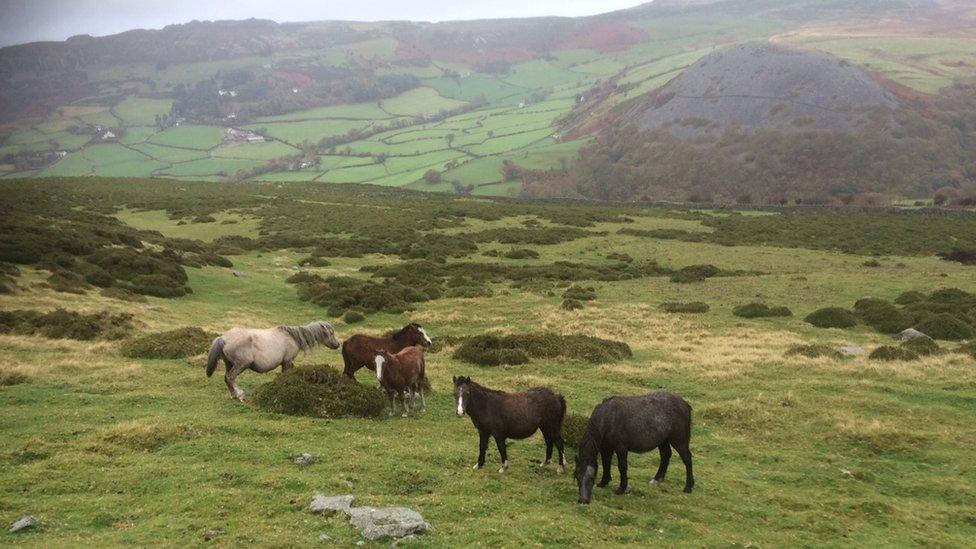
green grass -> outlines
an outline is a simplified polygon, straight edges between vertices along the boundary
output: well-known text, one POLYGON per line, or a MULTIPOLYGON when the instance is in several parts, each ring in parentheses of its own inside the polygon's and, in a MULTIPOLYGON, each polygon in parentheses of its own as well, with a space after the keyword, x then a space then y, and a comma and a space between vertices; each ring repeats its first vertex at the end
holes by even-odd
POLYGON ((420 87, 403 93, 395 97, 381 102, 381 108, 392 115, 409 116, 433 115, 443 110, 452 110, 464 106, 465 102, 440 96, 434 88, 426 87, 420 87))
POLYGON ((130 96, 111 109, 120 118, 126 126, 153 126, 157 115, 169 114, 172 107, 172 100, 166 99, 152 99, 130 96))
MULTIPOLYGON (((856 344, 870 350, 891 340, 862 326, 844 331, 815 329, 801 319, 816 308, 849 305, 864 296, 892 299, 904 291, 952 287, 975 291, 971 268, 925 256, 889 256, 878 269, 862 267, 868 256, 776 246, 731 246, 621 235, 620 228, 710 231, 694 213, 621 207, 600 207, 630 217, 633 222, 597 222, 587 237, 552 245, 519 245, 539 253, 539 259, 509 260, 482 256, 483 250, 512 248, 487 242, 463 261, 539 265, 561 260, 601 265, 612 251, 675 268, 702 263, 764 273, 756 276, 716 277, 694 285, 673 284, 664 276, 614 282, 590 281, 599 298, 578 312, 560 309, 564 288, 493 284, 493 297, 430 300, 404 315, 375 314, 353 327, 336 320, 338 334, 379 333, 412 320, 423 324, 432 337, 553 330, 625 341, 635 357, 599 367, 574 359, 537 359, 523 366, 484 368, 454 361, 450 349, 426 357, 433 390, 427 413, 408 420, 320 420, 271 414, 232 402, 220 377, 205 378, 202 356, 171 361, 124 358, 117 343, 85 343, 0 335, 0 369, 26 376, 29 382, 0 388, 0 500, 9 523, 27 513, 40 519, 37 528, 10 540, 25 545, 177 545, 200 544, 206 530, 223 529, 218 544, 303 545, 316 542, 322 533, 347 546, 359 536, 344 520, 315 517, 305 510, 313 493, 354 494, 362 505, 403 505, 419 510, 435 529, 419 539, 425 545, 695 545, 819 546, 840 543, 864 546, 967 545, 976 533, 970 504, 976 491, 976 470, 966 441, 975 437, 976 369, 968 355, 945 354, 910 363, 783 356, 793 344, 856 344), (486 469, 472 472, 478 437, 468 418, 456 418, 449 385, 456 374, 508 391, 546 384, 566 396, 569 412, 586 415, 608 394, 641 394, 664 386, 685 396, 694 408, 695 493, 681 494, 683 468, 676 457, 662 488, 648 487, 658 462, 656 453, 630 456, 631 494, 622 497, 598 488, 591 506, 580 506, 571 476, 535 466, 545 451, 540 435, 510 444, 511 469, 499 475, 497 450, 490 446, 486 469), (745 320, 731 316, 732 307, 758 299, 792 308, 791 318, 745 320), (710 312, 692 316, 667 315, 657 308, 664 301, 704 301, 710 312), (307 451, 317 463, 301 469, 290 458, 307 451)), ((219 333, 235 325, 272 326, 326 318, 326 310, 300 300, 286 279, 308 250, 272 250, 231 256, 240 279, 221 267, 187 268, 193 293, 178 299, 149 298, 157 310, 88 294, 60 294, 32 284, 45 274, 24 267, 20 293, 0 296, 0 308, 131 312, 141 334, 193 325, 219 333)), ((216 223, 179 225, 161 210, 116 212, 115 217, 139 229, 161 231, 166 237, 208 240, 229 233, 256 237, 260 218, 278 229, 324 215, 335 224, 349 202, 377 216, 361 216, 364 235, 377 223, 399 226, 405 214, 434 217, 437 210, 492 207, 489 201, 385 194, 363 188, 289 194, 285 184, 261 187, 262 201, 246 215, 217 208, 216 223), (273 204, 288 201, 291 210, 275 210, 273 204)), ((99 209, 138 199, 198 208, 224 203, 226 187, 170 182, 95 182, 61 190, 61 199, 99 209)), ((460 225, 426 232, 458 234, 515 226, 559 212, 581 216, 593 207, 508 202, 511 214, 488 220, 467 215, 460 225)), ((332 266, 310 269, 320 275, 368 276, 361 266, 400 263, 396 257, 331 258, 332 266)), ((341 363, 338 351, 317 350, 299 358, 299 366, 341 363)), ((249 394, 278 375, 247 372, 239 380, 249 394)), ((240 203, 258 190, 246 183, 233 200, 240 203)), ((38 191, 60 183, 40 180, 38 191)), ((360 382, 375 384, 363 371, 360 382)))
POLYGON ((166 129, 150 138, 150 142, 160 145, 205 150, 215 147, 221 142, 223 133, 222 129, 215 126, 185 125, 166 129))

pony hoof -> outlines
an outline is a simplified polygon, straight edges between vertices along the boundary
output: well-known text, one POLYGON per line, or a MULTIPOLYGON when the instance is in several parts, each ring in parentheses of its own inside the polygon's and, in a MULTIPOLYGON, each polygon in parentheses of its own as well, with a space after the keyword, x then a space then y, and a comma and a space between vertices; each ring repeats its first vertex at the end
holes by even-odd
POLYGON ((622 495, 630 493, 630 488, 628 487, 629 488, 623 489, 618 488, 613 492, 618 495, 622 495))
POLYGON ((556 471, 557 473, 557 474, 561 475, 565 473, 565 467, 561 465, 559 466, 558 466, 556 471))
POLYGON ((401 415, 402 418, 407 418, 409 417, 408 414, 404 413, 402 414, 401 415))
POLYGON ((663 480, 653 479, 649 482, 652 487, 657 487, 663 484, 663 480))
POLYGON ((504 474, 506 472, 506 468, 505 467, 501 467, 498 471, 500 474, 504 474))
POLYGON ((478 464, 475 464, 472 469, 474 470, 478 470, 482 468, 482 466, 478 464))
POLYGON ((540 468, 543 468, 548 466, 550 462, 548 461, 544 461, 546 462, 541 462, 539 465, 540 468))
POLYGON ((686 486, 683 491, 686 493, 692 493, 692 487, 690 486, 686 486))

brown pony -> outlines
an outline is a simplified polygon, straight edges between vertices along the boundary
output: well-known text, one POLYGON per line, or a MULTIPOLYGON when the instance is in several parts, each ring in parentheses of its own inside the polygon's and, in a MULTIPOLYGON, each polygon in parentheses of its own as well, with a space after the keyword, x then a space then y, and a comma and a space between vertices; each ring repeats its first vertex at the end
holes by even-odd
POLYGON ((563 438, 561 432, 566 409, 565 398, 545 388, 536 388, 520 393, 508 393, 487 388, 474 382, 468 377, 454 377, 454 392, 457 416, 461 417, 467 412, 479 434, 479 454, 475 470, 484 466, 489 437, 493 437, 501 457, 502 466, 499 472, 504 473, 508 467, 505 438, 524 439, 541 430, 546 443, 546 460, 539 466, 547 466, 550 462, 554 445, 558 448, 559 454, 558 474, 563 474, 565 464, 563 438))
POLYGON ((363 367, 373 370, 375 358, 380 349, 395 354, 408 347, 419 345, 428 347, 433 343, 424 329, 417 323, 411 323, 387 337, 377 337, 361 334, 357 334, 345 340, 342 345, 342 353, 344 364, 344 374, 353 379, 356 371, 363 367))
POLYGON ((425 356, 424 350, 415 346, 410 346, 394 355, 383 349, 379 350, 375 358, 375 372, 380 385, 389 395, 391 408, 389 416, 395 415, 395 395, 399 394, 403 409, 402 417, 408 417, 410 410, 405 394, 409 392, 413 404, 413 394, 419 391, 422 403, 422 410, 426 412, 427 408, 423 387, 426 373, 425 356))

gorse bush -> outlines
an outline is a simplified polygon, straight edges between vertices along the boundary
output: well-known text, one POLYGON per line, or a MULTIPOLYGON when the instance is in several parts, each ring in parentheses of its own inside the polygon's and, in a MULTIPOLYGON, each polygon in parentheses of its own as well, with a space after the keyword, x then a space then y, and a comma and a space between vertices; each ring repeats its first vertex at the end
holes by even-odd
POLYGON ((857 301, 854 306, 854 311, 863 322, 881 333, 891 334, 900 332, 912 326, 913 322, 912 317, 888 301, 874 298, 866 298, 857 301))
POLYGON ((707 313, 710 309, 708 304, 701 302, 690 302, 686 303, 678 302, 665 302, 660 305, 661 310, 665 312, 672 313, 699 314, 707 313))
POLYGON ((533 250, 529 249, 520 248, 516 248, 508 251, 503 254, 503 257, 510 259, 535 259, 539 258, 539 253, 533 250))
POLYGON ((671 276, 670 281, 678 283, 685 283, 700 282, 712 277, 719 275, 721 271, 716 267, 709 264, 697 265, 687 266, 680 269, 671 276))
POLYGON ((482 335, 468 338, 454 351, 453 358, 478 365, 491 366, 506 364, 523 364, 532 359, 564 358, 594 363, 614 362, 633 356, 629 346, 625 343, 580 334, 569 336, 546 333, 532 333, 506 336, 482 335))
POLYGON ((107 312, 84 314, 63 309, 57 309, 48 313, 29 310, 0 311, 0 333, 20 335, 38 335, 53 339, 70 339, 83 340, 106 339, 119 339, 125 337, 132 327, 132 314, 112 314, 107 312))
POLYGON ((929 356, 941 353, 941 347, 931 338, 926 336, 913 339, 906 341, 901 344, 902 348, 907 349, 916 353, 921 356, 929 356))
POLYGON ((566 446, 573 448, 579 448, 583 438, 586 433, 589 419, 587 416, 573 413, 567 413, 564 418, 562 433, 563 438, 566 446))
POLYGON ((342 318, 343 318, 343 321, 349 324, 357 323, 363 321, 365 317, 364 313, 357 310, 351 309, 346 311, 342 318))
POLYGON ((936 313, 932 314, 924 315, 915 326, 917 330, 936 340, 958 341, 972 338, 975 335, 973 327, 956 316, 948 313, 936 313))
POLYGON ((808 323, 819 328, 849 328, 857 325, 857 319, 851 311, 842 308, 834 307, 827 307, 815 311, 806 316, 804 320, 808 323))
POLYGON ((761 303, 751 303, 733 308, 733 315, 744 318, 780 317, 785 317, 792 316, 792 312, 788 308, 781 306, 771 306, 761 303))
POLYGON ((188 357, 206 353, 217 335, 197 327, 185 327, 172 330, 143 334, 131 339, 123 344, 120 350, 123 356, 134 358, 157 359, 175 359, 188 357))
POLYGON ((591 287, 585 287, 573 285, 571 286, 563 293, 562 297, 566 299, 572 299, 582 301, 589 301, 597 299, 595 288, 591 287))
POLYGON ((561 304, 561 308, 565 310, 577 310, 585 308, 584 303, 576 299, 564 299, 561 304))
POLYGON ((379 282, 341 276, 335 276, 322 279, 315 279, 298 284, 298 298, 328 308, 328 314, 337 318, 350 309, 356 309, 364 313, 386 312, 396 314, 411 309, 414 303, 424 302, 440 296, 441 292, 436 283, 419 286, 402 284, 394 280, 379 282))
POLYGON ((869 354, 869 359, 873 360, 890 361, 914 361, 920 358, 918 353, 908 348, 892 346, 880 346, 869 354))
POLYGON ((819 358, 823 357, 827 358, 838 359, 844 358, 844 355, 830 346, 821 344, 801 344, 790 346, 784 355, 788 357, 799 356, 810 358, 819 358))
POLYGON ((253 396, 253 402, 260 409, 271 412, 290 415, 329 418, 358 417, 377 417, 384 411, 386 400, 382 392, 373 385, 364 385, 349 378, 330 366, 325 365, 299 366, 277 376, 270 382, 258 387, 253 396))

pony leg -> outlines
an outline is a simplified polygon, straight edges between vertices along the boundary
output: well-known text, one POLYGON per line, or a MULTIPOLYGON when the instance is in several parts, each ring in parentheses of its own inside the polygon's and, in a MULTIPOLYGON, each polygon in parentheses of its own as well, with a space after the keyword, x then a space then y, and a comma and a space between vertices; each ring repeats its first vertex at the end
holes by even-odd
POLYGON ((427 410, 427 406, 423 387, 424 386, 420 385, 419 390, 422 406, 422 411, 426 412, 427 410))
POLYGON ((294 362, 293 361, 290 361, 282 363, 281 369, 282 373, 285 373, 291 370, 294 366, 294 362))
POLYGON ((603 472, 601 479, 597 486, 602 488, 607 486, 611 482, 612 449, 602 449, 601 453, 603 472))
POLYGON ((660 483, 664 481, 672 454, 671 448, 667 441, 659 445, 660 463, 657 473, 651 482, 652 485, 660 483))
POLYGON ((401 391, 400 394, 401 401, 403 405, 404 410, 401 417, 405 418, 409 417, 410 408, 407 402, 406 392, 401 391))
POLYGON ((233 398, 243 403, 245 399, 244 391, 239 388, 236 384, 236 378, 246 368, 235 365, 229 368, 225 375, 225 380, 232 397, 233 398))
POLYGON ((485 462, 486 453, 488 445, 489 439, 489 433, 485 431, 479 431, 479 453, 477 462, 473 469, 477 470, 480 469, 484 466, 485 462))
POLYGON ((505 443, 505 438, 497 436, 495 438, 496 445, 502 460, 502 466, 499 470, 499 473, 505 473, 509 465, 507 457, 507 451, 505 443))
POLYGON ((557 433, 554 438, 554 441, 559 454, 559 464, 557 468, 557 474, 561 475, 565 473, 565 466, 566 464, 564 454, 564 441, 560 433, 557 433))
POLYGON ((616 452, 618 461, 618 467, 620 475, 620 484, 615 493, 619 495, 625 494, 629 492, 628 483, 628 467, 627 456, 628 452, 625 450, 621 451, 619 450, 616 452))
POLYGON ((394 416, 395 412, 395 393, 391 392, 387 392, 390 400, 390 405, 391 409, 389 413, 390 417, 394 416))
POLYGON ((684 488, 684 492, 691 493, 695 483, 694 480, 692 462, 692 454, 687 443, 674 446, 686 468, 686 483, 684 488))
POLYGON ((553 441, 550 435, 543 430, 543 436, 545 441, 546 447, 546 456, 544 462, 540 464, 540 467, 544 467, 549 465, 551 460, 553 448, 553 441))

